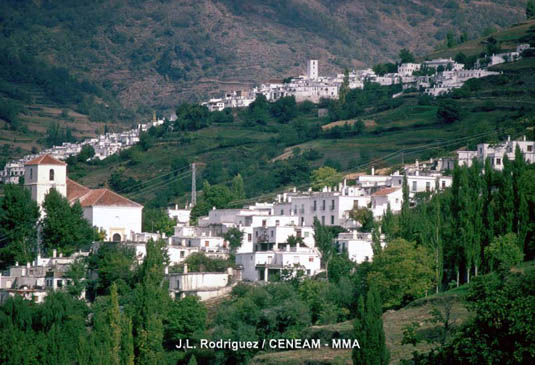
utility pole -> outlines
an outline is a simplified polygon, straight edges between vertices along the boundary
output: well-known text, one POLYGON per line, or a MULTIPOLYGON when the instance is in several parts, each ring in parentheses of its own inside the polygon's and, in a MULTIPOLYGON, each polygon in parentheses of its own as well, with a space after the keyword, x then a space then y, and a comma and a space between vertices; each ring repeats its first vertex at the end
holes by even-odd
POLYGON ((191 202, 191 207, 193 208, 196 204, 196 164, 194 163, 192 163, 192 183, 191 202))

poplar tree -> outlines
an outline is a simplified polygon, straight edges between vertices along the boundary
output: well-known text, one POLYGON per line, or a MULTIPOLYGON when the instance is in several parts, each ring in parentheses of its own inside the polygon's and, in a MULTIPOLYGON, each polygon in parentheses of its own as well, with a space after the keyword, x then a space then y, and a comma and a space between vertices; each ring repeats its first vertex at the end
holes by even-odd
POLYGON ((494 185, 494 171, 490 163, 490 159, 488 157, 485 162, 484 171, 484 175, 482 191, 483 204, 482 209, 483 228, 482 235, 482 245, 483 249, 490 244, 490 243, 494 238, 495 226, 495 202, 493 193, 494 185))
POLYGON ((402 206, 400 216, 400 234, 402 238, 409 240, 412 238, 412 231, 410 221, 410 199, 408 183, 406 173, 403 178, 402 189, 402 206))
POLYGON ((506 154, 503 160, 504 167, 502 172, 498 195, 499 205, 499 211, 498 228, 501 228, 500 235, 503 235, 509 233, 513 233, 513 224, 515 212, 514 199, 512 165, 506 154))
POLYGON ((526 167, 526 164, 522 153, 519 146, 517 144, 515 151, 515 157, 512 168, 512 180, 514 199, 514 208, 515 206, 513 225, 513 231, 517 236, 523 250, 524 250, 524 244, 528 229, 529 221, 529 211, 526 193, 526 187, 523 178, 526 167))
POLYGON ((352 354, 353 364, 366 365, 385 365, 389 363, 390 356, 385 341, 385 337, 382 318, 382 304, 378 290, 373 284, 368 291, 365 300, 362 294, 358 300, 357 313, 354 325, 354 337, 359 343, 359 347, 354 348, 352 354))
POLYGON ((388 203, 386 212, 382 219, 381 226, 382 231, 385 235, 386 242, 387 241, 389 241, 393 239, 395 235, 395 217, 391 209, 390 204, 391 203, 388 203))

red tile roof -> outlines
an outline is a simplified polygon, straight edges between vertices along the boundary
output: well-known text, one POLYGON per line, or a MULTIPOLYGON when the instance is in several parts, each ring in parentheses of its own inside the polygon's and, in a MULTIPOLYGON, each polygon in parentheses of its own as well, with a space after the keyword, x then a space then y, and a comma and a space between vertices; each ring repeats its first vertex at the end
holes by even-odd
POLYGON ((78 200, 82 207, 101 206, 110 206, 133 207, 141 207, 143 206, 107 189, 97 189, 93 190, 88 188, 69 179, 67 179, 67 197, 69 202, 73 203, 78 200))
POLYGON ((372 194, 372 196, 385 196, 397 191, 401 189, 399 188, 384 188, 380 190, 379 190, 372 194))
POLYGON ((71 202, 81 197, 91 191, 90 190, 90 189, 68 178, 66 179, 67 191, 67 199, 71 202))
POLYGON ((67 165, 66 163, 55 158, 50 155, 46 154, 48 155, 43 155, 36 158, 25 163, 25 165, 59 165, 63 166, 67 165))

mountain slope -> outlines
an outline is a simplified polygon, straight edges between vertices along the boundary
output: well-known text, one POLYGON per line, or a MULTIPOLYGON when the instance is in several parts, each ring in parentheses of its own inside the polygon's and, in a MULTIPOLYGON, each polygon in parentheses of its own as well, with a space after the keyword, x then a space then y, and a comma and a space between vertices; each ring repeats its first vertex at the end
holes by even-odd
POLYGON ((501 27, 523 19, 525 3, 509 0, 492 1, 370 0, 349 1, 345 0, 200 0, 171 1, 167 0, 138 0, 75 2, 64 0, 5 0, 0 7, 2 36, 0 44, 12 50, 29 53, 50 64, 65 67, 76 76, 82 76, 115 93, 123 106, 135 108, 140 104, 166 108, 175 106, 180 101, 195 100, 220 93, 224 90, 271 79, 302 73, 307 58, 319 58, 322 73, 340 71, 345 66, 360 66, 393 59, 402 47, 411 48, 419 54, 426 53, 442 42, 448 30, 458 35, 465 30, 472 38, 490 27, 501 27))

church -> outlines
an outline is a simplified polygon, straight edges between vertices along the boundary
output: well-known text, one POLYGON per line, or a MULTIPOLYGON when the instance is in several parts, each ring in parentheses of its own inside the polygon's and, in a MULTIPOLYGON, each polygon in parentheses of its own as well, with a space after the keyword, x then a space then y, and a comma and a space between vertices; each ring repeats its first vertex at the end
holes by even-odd
POLYGON ((136 233, 142 233, 142 212, 143 206, 108 189, 90 189, 72 180, 67 177, 67 164, 49 155, 43 155, 25 163, 24 180, 24 185, 30 190, 32 198, 41 207, 49 190, 54 188, 72 204, 79 202, 82 207, 84 216, 92 225, 105 232, 107 241, 124 241, 133 240, 136 233))

